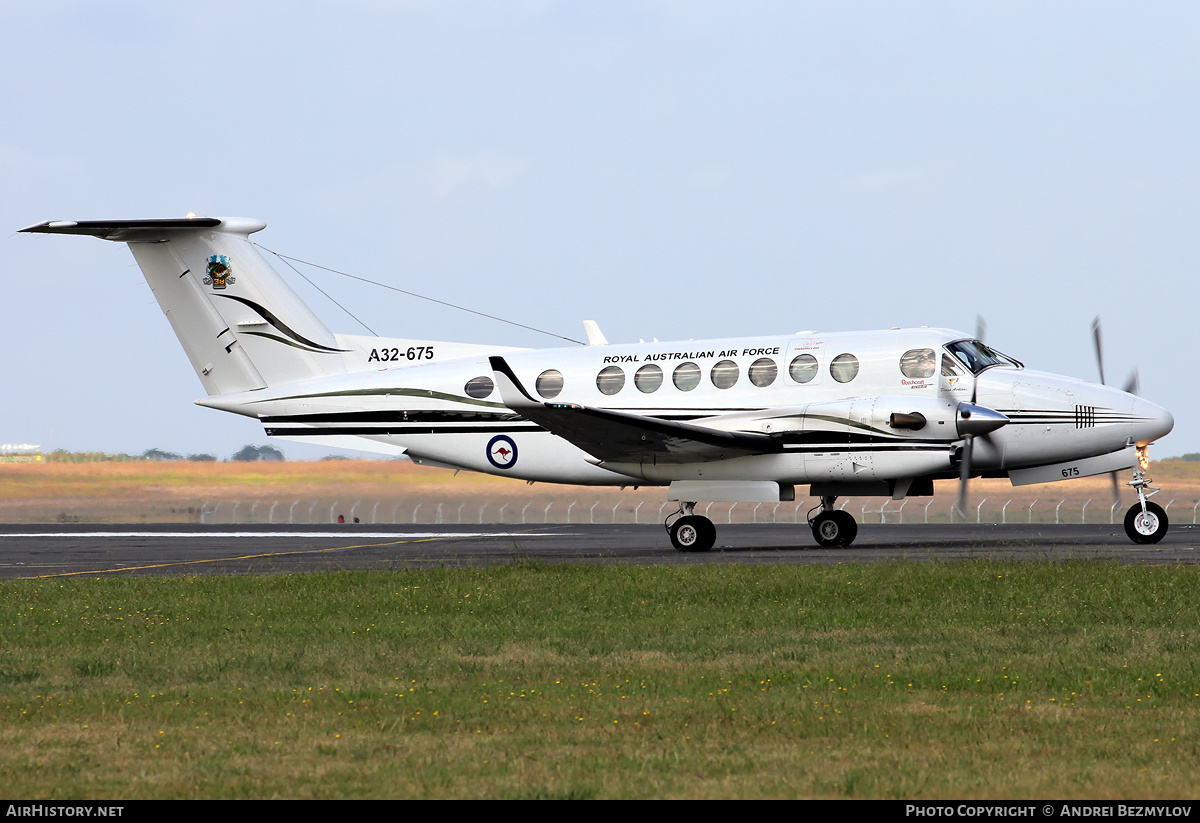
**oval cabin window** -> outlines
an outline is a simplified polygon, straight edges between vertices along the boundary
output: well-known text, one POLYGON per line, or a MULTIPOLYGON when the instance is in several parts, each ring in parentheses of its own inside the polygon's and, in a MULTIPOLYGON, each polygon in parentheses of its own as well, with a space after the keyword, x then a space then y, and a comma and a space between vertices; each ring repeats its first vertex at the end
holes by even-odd
POLYGON ((494 389, 494 384, 492 378, 485 376, 479 376, 468 381, 464 388, 465 393, 470 397, 478 399, 482 399, 488 397, 494 389))
POLYGON ((596 381, 598 389, 605 395, 614 395, 622 389, 625 383, 625 375, 622 369, 617 366, 608 366, 600 371, 596 381))
POLYGON ((853 380, 857 375, 859 371, 859 362, 856 356, 848 353, 843 353, 834 358, 830 366, 830 373, 834 380, 840 383, 847 383, 853 380))
POLYGON ((789 366, 789 375, 791 379, 798 383, 806 383, 812 381, 816 376, 818 372, 818 362, 814 356, 810 354, 800 354, 793 359, 789 366))
POLYGON ((663 373, 661 368, 657 365, 652 363, 644 365, 637 370, 634 379, 635 385, 642 393, 651 393, 658 390, 661 386, 663 382, 663 373))
POLYGON ((900 358, 900 370, 905 377, 912 379, 927 379, 934 375, 936 368, 936 357, 933 349, 929 348, 907 350, 900 358))
POLYGON ((766 387, 771 385, 775 381, 778 371, 777 365, 772 359, 763 357, 757 360, 751 365, 748 371, 749 380, 757 387, 766 387))
POLYGON ((713 385, 720 389, 727 389, 732 387, 737 383, 740 373, 738 365, 733 360, 722 360, 713 366, 710 376, 713 385))
POLYGON ((673 381, 675 386, 682 391, 690 391, 694 389, 699 385, 701 378, 701 371, 698 365, 693 362, 685 362, 676 367, 673 374, 673 381))
POLYGON ((564 385, 564 380, 562 375, 558 370, 550 369, 545 371, 537 378, 535 386, 538 394, 547 399, 553 399, 559 395, 564 385))

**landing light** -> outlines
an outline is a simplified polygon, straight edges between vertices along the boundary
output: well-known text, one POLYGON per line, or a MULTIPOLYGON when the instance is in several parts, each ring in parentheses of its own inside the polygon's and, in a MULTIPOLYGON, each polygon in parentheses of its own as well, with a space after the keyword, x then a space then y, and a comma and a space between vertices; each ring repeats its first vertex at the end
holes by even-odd
POLYGON ((1149 469, 1148 446, 1138 446, 1136 450, 1140 467, 1142 471, 1146 471, 1149 469))

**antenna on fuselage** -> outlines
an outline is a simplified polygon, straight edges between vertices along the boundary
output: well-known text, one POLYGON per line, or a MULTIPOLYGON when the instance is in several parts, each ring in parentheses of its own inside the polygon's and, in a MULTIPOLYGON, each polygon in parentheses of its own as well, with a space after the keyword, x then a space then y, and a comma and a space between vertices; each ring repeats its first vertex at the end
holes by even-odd
POLYGON ((583 324, 589 346, 600 346, 609 345, 608 341, 595 320, 584 320, 583 324))

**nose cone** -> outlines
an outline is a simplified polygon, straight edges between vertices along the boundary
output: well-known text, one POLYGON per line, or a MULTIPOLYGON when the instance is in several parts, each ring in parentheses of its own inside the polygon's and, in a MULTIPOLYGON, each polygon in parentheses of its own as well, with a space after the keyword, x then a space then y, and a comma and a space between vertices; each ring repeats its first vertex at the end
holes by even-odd
POLYGON ((1141 398, 1136 398, 1133 406, 1134 426, 1134 439, 1137 445, 1143 446, 1160 438, 1172 431, 1174 424, 1173 415, 1165 409, 1141 398))

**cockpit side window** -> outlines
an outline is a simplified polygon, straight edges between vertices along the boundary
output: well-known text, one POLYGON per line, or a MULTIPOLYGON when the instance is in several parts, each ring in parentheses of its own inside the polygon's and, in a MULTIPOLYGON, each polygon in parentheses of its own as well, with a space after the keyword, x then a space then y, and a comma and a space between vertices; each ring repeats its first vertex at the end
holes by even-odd
POLYGON ((965 340, 952 343, 946 345, 946 349, 952 353, 958 361, 974 374, 977 375, 986 369, 996 366, 1004 366, 1022 368, 1023 364, 989 347, 977 340, 965 340))
POLYGON ((957 359, 948 353, 943 355, 940 372, 943 377, 961 377, 961 372, 957 359))

